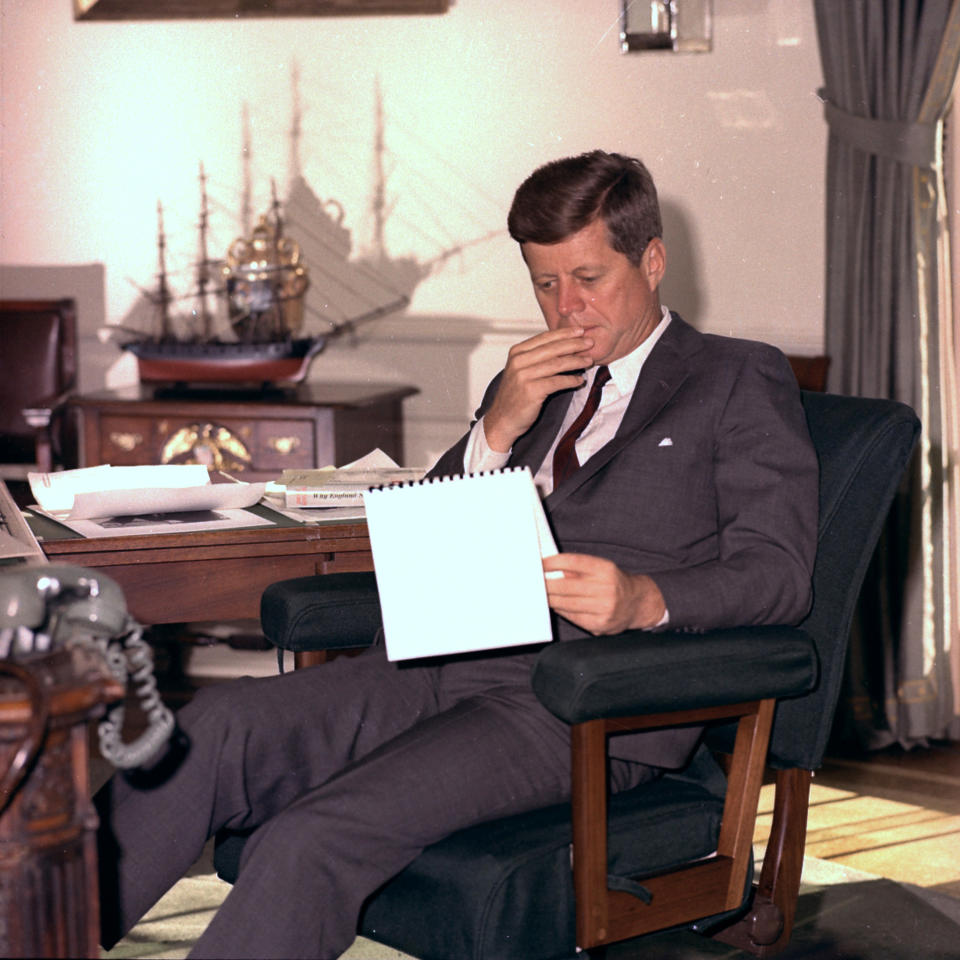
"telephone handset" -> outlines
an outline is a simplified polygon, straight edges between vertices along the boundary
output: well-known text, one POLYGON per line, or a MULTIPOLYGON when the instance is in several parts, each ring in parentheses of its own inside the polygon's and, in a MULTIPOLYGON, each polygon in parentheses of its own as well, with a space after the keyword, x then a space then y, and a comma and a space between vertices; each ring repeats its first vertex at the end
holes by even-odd
POLYGON ((148 720, 148 728, 130 744, 122 740, 124 710, 122 702, 111 707, 98 727, 100 752, 119 769, 140 766, 154 757, 168 740, 174 728, 173 715, 160 699, 154 678, 152 650, 142 637, 142 628, 129 616, 121 589, 113 580, 97 571, 68 565, 40 565, 11 568, 0 573, 0 659, 17 664, 16 673, 22 679, 23 667, 31 658, 60 649, 87 648, 99 651, 117 681, 124 685, 131 680, 148 720))

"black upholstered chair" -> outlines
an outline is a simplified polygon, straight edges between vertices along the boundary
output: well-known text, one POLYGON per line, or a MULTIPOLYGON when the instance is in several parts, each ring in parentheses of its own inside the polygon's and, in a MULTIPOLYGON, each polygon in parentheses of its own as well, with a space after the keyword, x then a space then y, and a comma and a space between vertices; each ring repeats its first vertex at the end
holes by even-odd
MULTIPOLYGON (((430 848, 367 902, 361 920, 360 933, 426 960, 552 960, 645 933, 683 925, 763 956, 773 955, 789 941, 800 881, 811 774, 823 759, 840 686, 851 619, 864 573, 920 428, 912 410, 894 402, 804 393, 803 402, 820 462, 820 519, 813 607, 800 627, 756 627, 695 634, 634 632, 549 645, 540 653, 532 678, 535 692, 549 709, 572 725, 573 802, 483 824, 457 833, 430 848), (685 723, 709 724, 705 739, 688 769, 607 799, 606 738, 623 730, 685 723), (752 839, 760 787, 767 766, 776 773, 774 823, 758 881, 752 884, 752 839), (726 779, 713 760, 714 753, 726 757, 726 779)), ((325 650, 367 644, 380 623, 373 574, 345 574, 280 582, 264 593, 261 616, 266 634, 280 649, 325 650)), ((220 836, 215 857, 221 877, 235 879, 242 836, 220 836)))
POLYGON ((77 359, 76 309, 73 299, 54 300, 0 300, 0 342, 2 346, 2 369, 0 377, 0 480, 24 480, 29 471, 48 472, 57 465, 62 465, 64 410, 68 395, 76 386, 77 359))

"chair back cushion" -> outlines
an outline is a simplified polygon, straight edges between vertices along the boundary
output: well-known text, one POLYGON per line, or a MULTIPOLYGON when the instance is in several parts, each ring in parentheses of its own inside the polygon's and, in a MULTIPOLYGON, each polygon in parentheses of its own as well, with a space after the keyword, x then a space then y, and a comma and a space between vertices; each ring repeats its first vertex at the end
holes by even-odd
POLYGON ((810 694, 778 703, 771 741, 770 762, 773 767, 799 766, 810 770, 820 766, 828 740, 843 675, 851 623, 864 576, 921 427, 912 408, 894 401, 802 392, 803 403, 811 436, 818 454, 820 470, 820 510, 818 542, 813 581, 813 607, 801 626, 815 641, 820 662, 820 682, 810 694))
POLYGON ((0 341, 3 345, 3 374, 0 378, 0 434, 8 438, 32 438, 36 432, 24 419, 22 409, 65 392, 74 386, 76 371, 75 340, 75 311, 71 300, 45 301, 0 301, 0 341))

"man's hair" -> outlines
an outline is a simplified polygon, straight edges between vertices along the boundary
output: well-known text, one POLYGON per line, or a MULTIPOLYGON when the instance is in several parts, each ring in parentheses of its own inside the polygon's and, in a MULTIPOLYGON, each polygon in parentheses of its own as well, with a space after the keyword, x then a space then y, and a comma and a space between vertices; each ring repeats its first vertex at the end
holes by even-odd
POLYGON ((536 169, 517 189, 508 217, 508 227, 511 237, 519 243, 553 244, 562 241, 600 218, 605 223, 611 248, 624 255, 635 265, 639 265, 644 251, 652 238, 662 236, 661 218, 655 185, 649 171, 640 160, 619 154, 597 150, 577 156, 552 161, 536 169))

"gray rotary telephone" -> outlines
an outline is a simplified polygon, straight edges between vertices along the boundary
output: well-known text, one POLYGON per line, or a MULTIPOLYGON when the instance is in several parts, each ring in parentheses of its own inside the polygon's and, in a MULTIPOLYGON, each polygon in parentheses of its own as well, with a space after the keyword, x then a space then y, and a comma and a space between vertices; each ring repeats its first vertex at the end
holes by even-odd
POLYGON ((130 679, 148 720, 148 728, 131 743, 122 740, 124 710, 122 702, 109 708, 98 728, 100 750, 104 758, 123 769, 140 766, 153 757, 168 740, 174 728, 174 717, 159 697, 153 672, 152 650, 142 637, 142 628, 129 616, 120 586, 99 571, 68 565, 0 567, 0 660, 6 668, 2 672, 17 676, 36 695, 36 685, 24 677, 31 661, 60 649, 82 648, 100 653, 116 680, 124 687, 130 679))

